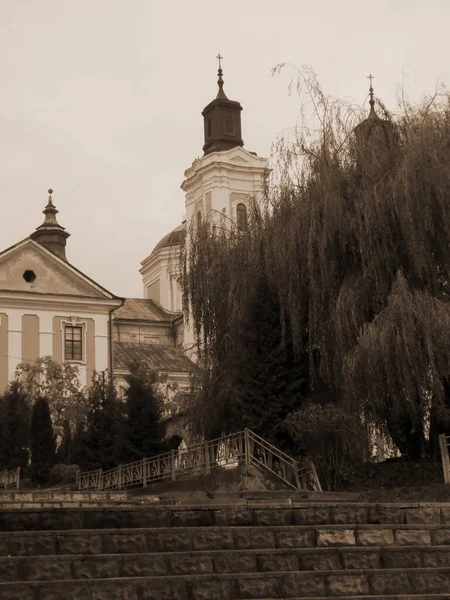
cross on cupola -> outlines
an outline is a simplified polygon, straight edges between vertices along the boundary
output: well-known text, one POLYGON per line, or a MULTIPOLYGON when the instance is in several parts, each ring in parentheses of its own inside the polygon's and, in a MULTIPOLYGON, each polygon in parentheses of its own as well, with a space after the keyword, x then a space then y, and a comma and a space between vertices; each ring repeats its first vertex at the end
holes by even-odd
POLYGON ((374 76, 370 73, 368 77, 367 77, 370 81, 369 93, 370 99, 369 98, 370 110, 369 117, 377 117, 375 110, 375 104, 374 95, 373 82, 374 76))
POLYGON ((218 92, 216 98, 206 106, 202 113, 204 120, 205 143, 203 149, 205 154, 213 152, 225 151, 237 146, 243 146, 241 130, 241 119, 240 114, 242 107, 239 102, 229 100, 226 95, 223 88, 224 85, 222 63, 223 58, 220 53, 216 57, 218 61, 218 92))

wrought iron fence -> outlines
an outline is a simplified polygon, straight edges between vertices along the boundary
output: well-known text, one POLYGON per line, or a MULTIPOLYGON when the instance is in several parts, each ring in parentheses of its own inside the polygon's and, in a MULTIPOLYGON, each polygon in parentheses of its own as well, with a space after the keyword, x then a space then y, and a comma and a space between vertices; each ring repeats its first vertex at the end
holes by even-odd
POLYGON ((20 482, 20 467, 17 468, 9 471, 7 470, 0 471, 0 488, 10 488, 14 487, 19 490, 20 482))
POLYGON ((313 463, 309 460, 301 464, 246 428, 244 431, 201 443, 192 446, 116 467, 107 471, 97 470, 78 474, 78 486, 80 490, 94 489, 105 490, 139 486, 158 481, 171 480, 181 477, 205 474, 216 468, 233 468, 240 464, 253 465, 267 470, 294 489, 310 489, 322 491, 313 463))
POLYGON ((450 459, 449 455, 450 441, 450 436, 446 436, 445 434, 441 434, 439 437, 441 457, 443 469, 444 481, 446 483, 450 483, 450 459))

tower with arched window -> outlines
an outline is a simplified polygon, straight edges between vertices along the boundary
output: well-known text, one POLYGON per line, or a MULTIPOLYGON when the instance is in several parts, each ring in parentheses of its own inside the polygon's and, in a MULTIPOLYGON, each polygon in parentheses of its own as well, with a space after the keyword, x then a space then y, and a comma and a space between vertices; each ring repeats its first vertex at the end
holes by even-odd
MULTIPOLYGON (((164 237, 156 246, 152 252, 141 264, 145 298, 158 302, 166 311, 183 311, 181 292, 177 283, 171 275, 181 266, 177 264, 178 249, 191 228, 201 221, 222 219, 231 227, 235 227, 240 231, 246 231, 248 226, 248 217, 251 204, 262 200, 263 186, 267 165, 267 159, 247 150, 242 139, 241 104, 228 98, 224 90, 223 71, 219 62, 217 96, 203 109, 204 135, 203 156, 194 160, 192 164, 185 172, 185 178, 181 187, 185 194, 185 207, 186 221, 164 237)), ((184 344, 187 349, 193 345, 193 336, 185 324, 184 331, 184 344)))

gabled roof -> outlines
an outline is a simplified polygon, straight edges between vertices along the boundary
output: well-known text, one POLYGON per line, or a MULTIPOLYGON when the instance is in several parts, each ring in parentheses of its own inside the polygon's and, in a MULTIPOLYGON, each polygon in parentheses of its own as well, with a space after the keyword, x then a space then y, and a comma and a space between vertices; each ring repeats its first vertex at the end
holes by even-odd
POLYGON ((159 371, 168 372, 191 372, 196 370, 196 365, 188 359, 181 348, 174 347, 155 344, 141 344, 113 341, 114 367, 115 371, 127 371, 131 362, 135 361, 139 362, 144 361, 148 363, 150 367, 159 371))
MULTIPOLYGON (((88 293, 84 294, 79 294, 88 297, 98 297, 117 300, 123 299, 112 293, 89 277, 66 260, 64 260, 47 248, 35 241, 30 237, 28 237, 0 252, 0 262, 7 261, 8 257, 18 252, 22 249, 26 252, 27 248, 37 256, 38 255, 46 257, 50 260, 50 264, 54 262, 54 269, 60 269, 60 273, 65 273, 73 278, 73 280, 77 280, 85 286, 86 290, 92 290, 92 296, 88 293)), ((52 293, 37 289, 32 291, 37 294, 42 293, 52 293)), ((25 291, 23 290, 17 290, 12 287, 11 289, 3 287, 4 290, 13 291, 25 291)))
POLYGON ((157 302, 150 299, 130 298, 126 298, 124 304, 114 312, 114 319, 135 320, 153 322, 162 322, 171 323, 182 315, 182 313, 165 311, 157 302))

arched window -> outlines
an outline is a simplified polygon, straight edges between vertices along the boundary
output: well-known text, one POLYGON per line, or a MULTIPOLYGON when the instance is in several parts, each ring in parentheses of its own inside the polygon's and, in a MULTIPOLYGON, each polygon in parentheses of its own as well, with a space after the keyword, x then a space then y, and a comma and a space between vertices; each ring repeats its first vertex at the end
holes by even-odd
POLYGON ((236 208, 236 217, 237 227, 239 231, 246 231, 248 226, 247 221, 247 208, 245 204, 241 203, 239 203, 236 208))

